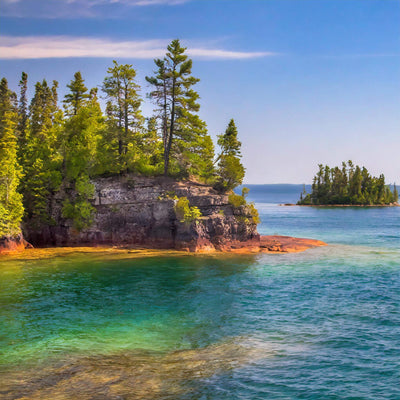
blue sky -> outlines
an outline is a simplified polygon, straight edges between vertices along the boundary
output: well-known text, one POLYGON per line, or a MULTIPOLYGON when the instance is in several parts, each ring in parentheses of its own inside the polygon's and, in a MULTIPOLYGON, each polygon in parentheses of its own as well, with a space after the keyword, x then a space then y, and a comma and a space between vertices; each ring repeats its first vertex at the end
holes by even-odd
MULTIPOLYGON (((201 99, 201 116, 207 123, 212 137, 223 132, 230 118, 235 118, 243 145, 243 161, 247 169, 246 183, 297 183, 310 182, 319 162, 336 165, 348 159, 365 166, 374 174, 384 173, 388 182, 400 181, 400 0, 113 0, 0 0, 0 70, 15 91, 22 71, 28 72, 30 83, 30 96, 35 82, 44 78, 59 81, 61 97, 65 94, 65 87, 77 70, 81 71, 88 87, 100 85, 113 59, 132 64, 137 70, 144 98, 148 89, 144 77, 154 70, 152 58, 162 56, 168 41, 180 37, 194 61, 193 74, 202 80, 197 86, 201 99)), ((151 114, 152 105, 147 103, 142 110, 147 117, 151 114)))

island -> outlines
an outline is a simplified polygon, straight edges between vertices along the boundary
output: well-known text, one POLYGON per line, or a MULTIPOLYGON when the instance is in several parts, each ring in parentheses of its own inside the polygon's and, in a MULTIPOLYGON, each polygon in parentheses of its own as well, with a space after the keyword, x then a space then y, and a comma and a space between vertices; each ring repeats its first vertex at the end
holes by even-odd
POLYGON ((332 168, 327 165, 319 164, 319 169, 313 180, 311 193, 307 193, 304 187, 297 205, 308 206, 398 206, 398 191, 395 183, 392 190, 385 182, 385 178, 383 174, 378 177, 371 176, 367 169, 356 165, 350 160, 347 163, 343 162, 341 168, 337 167, 332 168))
POLYGON ((248 190, 243 189, 241 196, 232 190, 242 183, 245 173, 241 160, 241 145, 234 119, 230 120, 224 133, 218 135, 217 154, 205 122, 199 118, 199 96, 193 87, 199 80, 192 75, 192 62, 178 40, 172 40, 164 58, 155 60, 154 74, 145 78, 151 90, 147 95, 154 107, 154 114, 146 119, 141 112, 142 100, 133 65, 113 62, 101 86, 102 98, 96 88, 88 89, 80 72, 76 72, 60 107, 58 100, 58 81, 49 85, 46 80, 36 83, 33 98, 27 101, 28 75, 22 72, 19 96, 9 88, 5 77, 0 83, 0 252, 18 251, 27 247, 72 246, 108 246, 174 249, 192 252, 292 252, 323 245, 321 241, 274 236, 260 236, 257 231, 259 216, 254 204, 245 200, 248 190))

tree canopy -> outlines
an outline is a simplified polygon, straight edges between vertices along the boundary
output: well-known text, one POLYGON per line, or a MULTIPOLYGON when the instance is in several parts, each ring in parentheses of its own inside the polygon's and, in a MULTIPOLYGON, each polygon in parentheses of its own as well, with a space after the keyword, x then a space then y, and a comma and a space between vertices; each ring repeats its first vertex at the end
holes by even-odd
POLYGON ((200 80, 192 75, 193 62, 186 53, 186 48, 176 39, 170 43, 163 58, 154 60, 156 69, 153 76, 146 78, 151 91, 146 95, 155 106, 154 114, 144 119, 141 109, 143 103, 136 77, 137 73, 131 64, 120 64, 116 61, 108 68, 99 93, 97 88, 88 88, 80 71, 76 72, 67 87, 61 108, 58 103, 58 82, 54 81, 50 84, 45 80, 35 83, 33 97, 28 99, 28 75, 23 71, 19 85, 19 97, 9 89, 6 79, 1 80, 0 94, 0 179, 2 183, 0 194, 0 236, 18 234, 22 217, 25 224, 38 229, 54 224, 52 219, 53 211, 62 203, 61 216, 71 221, 76 230, 81 230, 90 225, 93 217, 94 177, 130 173, 149 176, 167 175, 179 179, 191 179, 213 185, 221 191, 229 191, 242 182, 245 170, 240 161, 240 143, 237 138, 237 129, 232 119, 224 135, 219 135, 218 144, 221 153, 215 158, 214 144, 208 132, 206 123, 199 117, 200 97, 194 87, 200 80), (101 109, 101 99, 105 100, 105 111, 101 109))
POLYGON ((298 203, 300 205, 386 205, 398 202, 398 192, 395 184, 393 193, 385 182, 385 178, 383 174, 378 177, 371 176, 365 167, 355 166, 351 160, 346 163, 343 162, 341 168, 337 167, 331 168, 320 163, 318 173, 313 177, 312 191, 308 195, 304 190, 298 203))

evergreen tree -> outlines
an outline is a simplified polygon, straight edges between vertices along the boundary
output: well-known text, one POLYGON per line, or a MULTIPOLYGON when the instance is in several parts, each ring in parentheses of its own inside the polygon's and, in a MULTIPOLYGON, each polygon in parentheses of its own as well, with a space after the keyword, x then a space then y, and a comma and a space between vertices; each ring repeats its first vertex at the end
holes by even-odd
POLYGON ((54 96, 54 84, 51 89, 45 80, 35 85, 35 93, 29 108, 30 114, 30 122, 26 142, 26 149, 23 160, 23 164, 25 177, 22 183, 22 188, 26 213, 26 217, 29 223, 37 227, 51 223, 52 203, 52 197, 60 187, 61 181, 61 170, 62 157, 59 151, 58 146, 61 134, 62 124, 62 112, 58 109, 54 96))
POLYGON ((218 136, 218 144, 220 147, 221 151, 217 159, 217 162, 221 156, 228 155, 235 156, 241 158, 241 142, 237 139, 238 133, 237 128, 233 119, 231 119, 228 124, 227 128, 224 134, 218 136))
POLYGON ((241 142, 237 139, 238 134, 236 126, 233 119, 231 119, 224 134, 218 136, 218 144, 221 150, 219 156, 217 157, 218 163, 217 174, 218 178, 216 187, 220 190, 227 191, 231 190, 242 183, 245 174, 245 170, 240 160, 241 156, 241 142))
MULTIPOLYGON (((85 85, 80 70, 74 74, 74 78, 67 87, 70 89, 70 93, 65 96, 63 101, 67 117, 68 116, 72 116, 76 115, 78 111, 85 103, 89 97, 88 90, 85 85)), ((53 92, 53 98, 55 97, 53 92)))
POLYGON ((385 185, 385 177, 381 175, 377 178, 370 175, 365 167, 361 168, 350 161, 347 164, 342 162, 342 170, 338 167, 330 168, 321 164, 319 166, 319 170, 313 179, 312 192, 306 195, 303 193, 298 203, 303 205, 307 204, 322 205, 334 204, 365 205, 381 205, 393 203, 396 196, 397 189, 392 193, 389 187, 385 185))
POLYGON ((25 150, 26 142, 26 137, 28 126, 28 104, 27 93, 28 75, 24 72, 22 72, 21 79, 19 83, 20 90, 19 105, 18 112, 19 116, 18 131, 18 139, 20 159, 25 150))
POLYGON ((108 75, 104 80, 102 89, 108 100, 108 108, 107 113, 110 124, 114 129, 113 130, 116 134, 116 139, 118 146, 118 153, 121 165, 121 170, 126 169, 128 148, 132 152, 131 157, 134 157, 136 148, 141 139, 141 134, 143 123, 143 118, 140 111, 141 99, 138 94, 139 86, 135 81, 136 75, 135 69, 129 64, 119 65, 114 59, 113 66, 108 69, 108 75))
POLYGON ((14 236, 20 232, 20 225, 23 215, 22 195, 17 191, 20 179, 22 175, 21 169, 18 163, 17 154, 17 137, 16 132, 18 117, 13 100, 12 92, 8 88, 7 80, 3 78, 0 83, 0 237, 5 236, 14 236))
POLYGON ((393 193, 393 202, 398 202, 399 199, 398 192, 396 185, 397 184, 394 184, 393 193))
POLYGON ((161 175, 163 170, 163 149, 162 142, 158 134, 156 117, 147 118, 147 126, 143 133, 141 140, 138 144, 136 155, 134 162, 130 167, 130 169, 134 170, 141 174, 154 176, 155 175, 161 175))
POLYGON ((171 42, 167 49, 167 53, 163 60, 154 60, 158 69, 155 76, 145 78, 155 88, 149 95, 158 106, 164 146, 164 176, 170 172, 171 163, 173 174, 205 176, 210 174, 214 149, 212 142, 208 137, 206 125, 196 114, 201 106, 198 104, 199 94, 191 88, 200 80, 191 75, 192 61, 185 53, 186 48, 182 47, 178 39, 171 42), (204 163, 197 163, 201 157, 204 163))
POLYGON ((104 120, 98 100, 96 89, 92 89, 88 99, 81 103, 76 114, 66 120, 64 130, 65 161, 64 184, 64 188, 72 195, 64 200, 62 213, 65 218, 73 219, 74 227, 79 231, 91 225, 94 209, 90 202, 94 194, 94 186, 90 181, 90 177, 95 174, 98 161, 98 157, 97 149, 102 133, 105 129, 104 120))
POLYGON ((155 59, 154 61, 158 69, 155 73, 156 75, 152 77, 145 76, 147 81, 153 86, 154 90, 149 93, 149 97, 154 101, 158 108, 155 109, 157 119, 161 121, 161 126, 164 154, 164 161, 165 159, 165 152, 168 146, 169 134, 169 106, 170 80, 170 75, 167 70, 165 59, 155 59))

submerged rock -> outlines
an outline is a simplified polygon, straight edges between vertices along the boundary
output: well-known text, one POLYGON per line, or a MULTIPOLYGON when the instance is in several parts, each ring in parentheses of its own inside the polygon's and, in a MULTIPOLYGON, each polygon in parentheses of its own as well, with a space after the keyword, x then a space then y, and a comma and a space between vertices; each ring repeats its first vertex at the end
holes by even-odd
POLYGON ((202 348, 175 351, 165 354, 160 354, 143 351, 126 351, 115 354, 102 354, 87 356, 67 357, 63 360, 54 360, 26 370, 19 368, 5 372, 0 379, 0 398, 6 400, 44 400, 57 399, 62 400, 79 399, 83 400, 104 399, 148 400, 181 398, 191 393, 190 381, 207 378, 263 359, 275 356, 280 350, 276 345, 246 337, 237 337, 227 341, 202 348))

